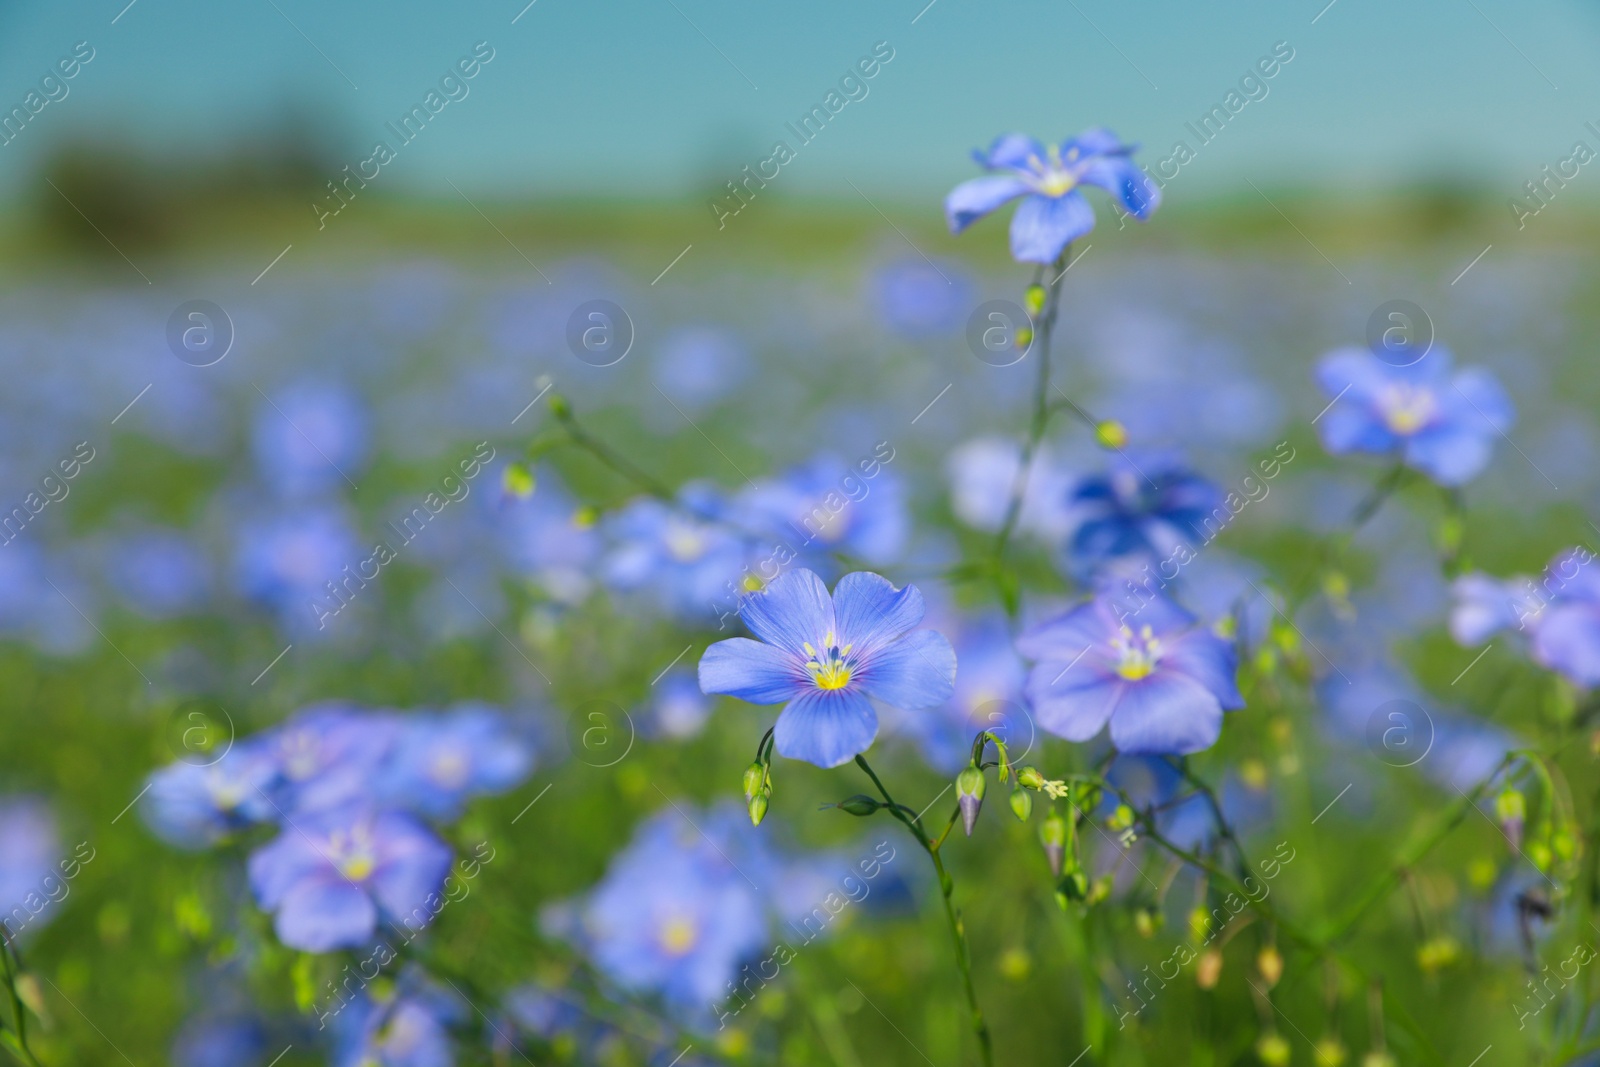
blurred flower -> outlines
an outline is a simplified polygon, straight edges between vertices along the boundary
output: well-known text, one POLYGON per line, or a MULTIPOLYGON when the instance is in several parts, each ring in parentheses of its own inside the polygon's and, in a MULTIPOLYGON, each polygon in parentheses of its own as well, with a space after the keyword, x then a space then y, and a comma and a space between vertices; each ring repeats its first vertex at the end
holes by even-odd
POLYGON ((318 633, 319 616, 315 606, 330 600, 325 585, 341 578, 341 569, 364 555, 341 511, 331 507, 293 512, 246 525, 237 536, 236 577, 240 590, 248 597, 276 611, 284 625, 298 634, 318 633))
POLYGON ((972 223, 1018 197, 1026 197, 1014 215, 1011 227, 1011 251, 1017 261, 1046 264, 1056 261, 1068 243, 1088 233, 1094 226, 1094 211, 1077 187, 1081 184, 1095 185, 1111 193, 1134 218, 1146 220, 1160 202, 1160 190, 1130 159, 1135 146, 1123 145, 1109 130, 1097 126, 1049 148, 1020 133, 999 136, 986 153, 973 152, 978 163, 989 170, 1009 173, 970 180, 956 187, 946 198, 945 210, 951 233, 959 233, 972 223))
POLYGON ((15 935, 33 927, 36 921, 48 922, 54 911, 46 906, 55 898, 48 883, 58 878, 57 864, 63 854, 54 815, 43 800, 25 796, 0 798, 0 921, 15 935))
POLYGON ((603 880, 579 902, 546 910, 543 919, 546 932, 573 941, 583 948, 606 977, 631 994, 658 994, 678 1015, 703 1021, 703 1011, 727 998, 740 966, 768 944, 769 932, 764 895, 746 877, 762 880, 762 869, 750 870, 738 858, 749 850, 738 845, 737 828, 753 832, 737 808, 724 806, 722 819, 707 811, 688 816, 670 810, 659 813, 640 825, 629 844, 614 856, 603 880))
POLYGON ((958 266, 947 262, 935 265, 919 258, 898 260, 879 269, 871 280, 879 311, 895 333, 914 339, 948 333, 960 327, 973 304, 973 286, 958 266))
POLYGON ((267 1032, 259 1019, 247 1014, 225 1013, 200 1016, 186 1023, 173 1044, 172 1058, 176 1067, 253 1067, 270 1054, 267 1044, 267 1032))
POLYGON ((1438 344, 1415 363, 1397 367, 1365 349, 1347 347, 1325 355, 1316 372, 1317 381, 1333 402, 1320 419, 1319 431, 1326 450, 1337 456, 1353 452, 1397 455, 1404 463, 1444 486, 1461 485, 1476 476, 1488 463, 1494 443, 1514 422, 1514 408, 1496 379, 1487 371, 1473 367, 1451 375, 1451 353, 1438 344))
POLYGON ((373 995, 370 985, 336 1016, 334 1024, 334 1067, 451 1067, 456 1062, 448 1027, 462 1018, 463 1012, 457 998, 423 977, 418 970, 405 971, 393 988, 373 995))
POLYGON ((141 813, 148 826, 162 839, 180 848, 199 848, 213 845, 240 828, 277 817, 269 793, 279 774, 278 762, 268 742, 258 741, 239 741, 213 762, 204 765, 179 761, 151 774, 141 813))
POLYGON ((1086 574, 1111 560, 1128 557, 1159 564, 1168 560, 1180 545, 1202 544, 1232 520, 1233 512, 1223 507, 1223 495, 1216 486, 1171 456, 1157 455, 1132 458, 1123 453, 1111 459, 1105 473, 1081 477, 1067 493, 1071 530, 1064 550, 1073 573, 1086 574))
POLYGON ((738 338, 727 329, 711 326, 691 326, 672 329, 663 339, 652 364, 652 375, 655 381, 678 404, 696 411, 722 399, 737 387, 749 371, 749 354, 738 338))
POLYGON ((652 498, 637 500, 609 519, 605 529, 613 546, 600 565, 606 581, 620 591, 646 591, 662 609, 680 619, 715 617, 717 604, 728 596, 730 584, 738 581, 745 572, 746 545, 724 525, 712 520, 723 505, 720 496, 690 487, 684 493, 685 506, 672 506, 652 498))
POLYGON ((452 858, 449 848, 411 816, 390 812, 375 813, 356 805, 296 816, 275 840, 253 852, 248 865, 250 884, 260 907, 275 914, 275 930, 284 945, 312 953, 362 945, 374 935, 379 918, 416 930, 432 921, 452 858))
POLYGON ((960 667, 951 699, 937 707, 899 716, 895 724, 910 734, 930 766, 952 776, 967 764, 976 732, 987 729, 1014 746, 1013 760, 1030 745, 1034 729, 1021 703, 1025 669, 1012 641, 1005 616, 993 610, 979 616, 963 618, 943 630, 949 637, 960 667))
POLYGON ((1099 597, 1075 607, 1059 617, 1031 628, 1018 639, 1018 651, 1035 662, 1025 688, 1041 727, 1070 741, 1088 741, 1109 723, 1111 740, 1121 753, 1186 754, 1209 748, 1220 736, 1223 712, 1245 706, 1236 684, 1237 659, 1232 645, 1196 624, 1194 617, 1158 595, 1134 614, 1122 615, 1109 599, 1099 597))
MULTIPOLYGON (((601 549, 599 535, 592 527, 578 521, 578 506, 554 473, 541 469, 534 471, 537 487, 531 496, 521 499, 504 497, 493 505, 506 557, 517 570, 532 577, 548 596, 562 603, 575 604, 586 598, 592 585, 596 559, 601 549)), ((627 579, 634 575, 624 566, 627 579)), ((483 494, 486 501, 492 494, 483 494)))
POLYGON ((661 736, 677 740, 692 738, 700 733, 712 711, 712 703, 702 691, 694 672, 682 667, 671 671, 652 686, 652 699, 647 720, 654 732, 661 736))
MULTIPOLYGON (((958 519, 977 530, 998 531, 1004 523, 1020 462, 1021 445, 1013 439, 983 436, 966 442, 951 451, 947 460, 952 509, 958 519)), ((1072 526, 1065 501, 1074 481, 1043 449, 1033 459, 1018 521, 1019 528, 1051 541, 1064 537, 1072 526)))
POLYGON ((368 447, 367 412, 358 398, 343 388, 301 382, 264 401, 257 409, 253 435, 255 457, 265 479, 278 491, 287 494, 302 494, 335 487, 361 469, 368 447))
POLYGON ((467 704, 441 716, 413 715, 400 720, 398 735, 375 791, 392 806, 407 808, 430 817, 454 818, 470 796, 504 792, 523 780, 533 767, 533 751, 498 711, 481 704, 467 704))
POLYGON ((400 727, 393 715, 365 713, 343 703, 327 702, 307 706, 268 736, 281 772, 281 785, 273 801, 288 814, 336 806, 369 795, 380 769, 391 752, 400 727))
POLYGON ((168 618, 202 607, 210 590, 210 574, 201 547, 182 532, 171 530, 149 530, 124 537, 112 543, 105 552, 110 584, 130 608, 151 618, 168 618))
POLYGON ((787 703, 774 728, 777 752, 824 767, 838 766, 869 747, 877 734, 877 717, 868 696, 908 711, 942 704, 952 694, 956 665, 954 650, 943 636, 930 630, 912 631, 925 614, 922 596, 913 585, 898 590, 883 577, 862 571, 841 577, 832 596, 816 573, 802 569, 784 575, 742 601, 739 615, 759 640, 735 638, 713 644, 700 660, 699 677, 704 692, 726 694, 757 704, 787 703))
POLYGON ((896 475, 880 468, 872 478, 864 478, 837 456, 823 454, 775 479, 745 489, 735 501, 732 514, 737 522, 782 544, 797 545, 796 552, 821 568, 831 568, 830 551, 839 551, 866 562, 879 565, 895 561, 902 553, 910 531, 910 518, 906 510, 904 486, 896 475))
POLYGON ((1546 567, 1537 584, 1527 577, 1498 581, 1480 573, 1464 575, 1452 587, 1457 601, 1451 616, 1451 633, 1460 644, 1477 644, 1514 625, 1525 634, 1533 661, 1583 687, 1600 686, 1600 577, 1592 550, 1582 546, 1562 551, 1546 567))

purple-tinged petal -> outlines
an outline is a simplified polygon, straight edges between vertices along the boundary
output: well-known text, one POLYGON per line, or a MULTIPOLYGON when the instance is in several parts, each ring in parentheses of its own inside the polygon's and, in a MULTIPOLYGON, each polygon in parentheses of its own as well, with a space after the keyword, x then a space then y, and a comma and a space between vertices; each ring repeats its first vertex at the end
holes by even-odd
POLYGON ((303 880, 295 885, 284 897, 275 919, 275 928, 280 941, 290 947, 309 952, 323 952, 362 944, 372 936, 376 928, 377 911, 370 897, 357 886, 330 871, 323 875, 303 880))
POLYGON ((331 868, 331 864, 303 834, 287 828, 277 838, 253 852, 248 861, 248 875, 252 890, 259 905, 269 911, 279 907, 285 895, 299 882, 331 868))
POLYGON ((1024 657, 1035 660, 1058 660, 1069 662, 1078 658, 1085 650, 1108 640, 1116 631, 1115 617, 1100 599, 1079 604, 1062 615, 1032 627, 1022 633, 1016 641, 1017 650, 1024 657))
POLYGON ((1129 754, 1187 754, 1204 750, 1215 743, 1221 732, 1223 710, 1217 698, 1200 682, 1182 673, 1157 669, 1156 673, 1129 685, 1111 720, 1111 739, 1119 752, 1129 754))
POLYGON ((1161 191, 1154 181, 1137 165, 1125 155, 1109 155, 1088 160, 1082 167, 1079 179, 1082 183, 1097 186, 1112 194, 1133 217, 1145 221, 1161 203, 1161 191))
POLYGON ((1519 621, 1518 600, 1510 583, 1475 572, 1458 577, 1451 586, 1455 602, 1449 619, 1449 629, 1454 640, 1465 647, 1480 644, 1519 621))
POLYGON ((1332 455, 1343 455, 1351 452, 1380 453, 1389 452, 1398 446, 1399 440, 1369 407, 1349 405, 1350 397, 1337 400, 1318 419, 1318 431, 1324 447, 1332 455))
POLYGON ((1033 195, 1023 200, 1014 215, 1010 229, 1011 249, 1014 258, 1020 262, 1050 264, 1055 262, 1067 244, 1091 231, 1095 222, 1093 211, 1086 199, 1075 189, 1060 197, 1033 195))
POLYGON ((774 731, 776 750, 787 758, 802 760, 824 768, 839 766, 869 748, 876 736, 878 725, 876 713, 864 695, 851 689, 823 690, 817 689, 806 693, 791 702, 779 716, 774 731))
POLYGON ((699 679, 701 690, 706 693, 730 695, 754 704, 773 704, 786 702, 811 684, 800 661, 792 654, 776 647, 745 638, 734 638, 712 644, 706 651, 699 662, 699 679))
POLYGON ((430 831, 409 816, 391 813, 379 817, 372 832, 379 843, 379 859, 368 880, 369 888, 385 912, 393 916, 411 916, 416 909, 424 908, 430 895, 441 892, 452 862, 452 851, 430 831))
POLYGON ((1030 673, 1026 686, 1026 694, 1039 726, 1047 732, 1074 742, 1088 741, 1102 730, 1118 707, 1127 683, 1120 678, 1081 662, 1075 665, 1048 663, 1036 665, 1030 673))
POLYGON ((746 596, 740 607, 740 616, 757 638, 797 656, 806 657, 805 644, 818 642, 835 629, 833 601, 821 579, 813 571, 801 569, 781 575, 763 590, 746 596))
POLYGON ((1029 186, 1019 178, 1011 176, 987 176, 964 182, 953 189, 947 196, 945 204, 947 223, 952 234, 959 234, 972 223, 996 210, 1011 200, 1028 192, 1029 186))
POLYGON ((854 572, 841 578, 834 589, 833 600, 837 639, 840 646, 853 645, 856 655, 864 655, 895 640, 921 622, 925 612, 923 596, 912 584, 897 590, 888 579, 870 572, 854 572))
POLYGON ((940 706, 953 695, 956 670, 956 657, 953 647, 943 635, 931 630, 922 630, 914 633, 873 654, 862 662, 855 679, 864 691, 874 698, 904 710, 916 710, 940 706))

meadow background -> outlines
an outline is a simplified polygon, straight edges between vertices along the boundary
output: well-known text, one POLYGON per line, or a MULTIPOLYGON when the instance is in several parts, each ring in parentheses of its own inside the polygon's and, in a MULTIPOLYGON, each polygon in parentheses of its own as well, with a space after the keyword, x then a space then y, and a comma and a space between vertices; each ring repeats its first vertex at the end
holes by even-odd
MULTIPOLYGON (((247 886, 247 857, 275 831, 248 825, 202 848, 176 847, 144 792, 159 768, 196 764, 326 702, 407 717, 473 704, 495 709, 528 766, 434 825, 458 857, 494 855, 367 995, 385 998, 420 968, 444 985, 450 1044, 379 1063, 975 1063, 935 878, 902 826, 821 808, 871 788, 861 772, 777 760, 771 812, 758 831, 745 820, 739 780, 775 710, 697 694, 692 667, 709 644, 738 632, 721 597, 737 565, 682 575, 668 551, 638 580, 617 577, 640 485, 571 441, 527 459, 574 424, 666 488, 795 485, 819 498, 861 457, 890 458, 842 520, 877 537, 840 550, 929 597, 932 624, 978 636, 1005 621, 994 587, 951 570, 991 541, 995 476, 979 460, 1026 425, 1033 367, 978 359, 968 323, 985 300, 1020 301, 1031 272, 1009 260, 1000 221, 952 238, 940 217, 943 192, 977 173, 966 152, 1013 128, 1051 140, 1104 122, 1156 162, 1280 40, 1296 55, 1170 182, 1151 222, 1122 221, 1104 206, 1065 278, 1053 366, 1066 396, 1229 490, 1285 446, 1294 457, 1195 564, 1196 596, 1226 611, 1244 580, 1250 705, 1191 766, 1215 787, 1251 858, 1294 856, 1269 883, 1271 904, 1299 926, 1325 930, 1383 886, 1336 954, 1299 949, 1262 919, 1228 930, 1217 975, 1129 989, 1184 944, 1207 884, 1143 839, 1123 849, 1110 803, 1079 831, 1106 899, 1060 906, 1035 824, 1014 820, 995 782, 975 834, 946 849, 998 1058, 1064 1064, 1273 1063, 1262 1036, 1281 1033, 1293 1063, 1563 1064, 1593 1053, 1593 972, 1535 987, 1596 939, 1595 737, 1585 694, 1530 663, 1512 639, 1468 648, 1451 639, 1446 543, 1458 569, 1533 575, 1562 547, 1595 543, 1600 469, 1596 201, 1589 164, 1535 201, 1527 188, 1584 142, 1600 150, 1599 13, 1581 4, 1248 4, 1229 17, 1163 4, 792 10, 533 4, 209 7, 144 1, 0 11, 0 107, 19 103, 79 40, 95 55, 0 151, 0 515, 28 514, 0 549, 0 898, 8 913, 72 856, 74 873, 18 934, 18 1012, 39 1062, 236 1067, 362 1061, 317 1026, 328 985, 365 951, 305 953, 283 946, 247 886), (760 897, 778 909, 757 941, 774 946, 886 841, 895 858, 726 1023, 647 991, 625 990, 562 918, 647 825, 682 818, 685 855, 713 837, 763 851, 760 897), (1408 300, 1460 364, 1491 368, 1516 403, 1517 422, 1460 499, 1408 480, 1346 547, 1343 532, 1385 465, 1324 454, 1314 423, 1329 401, 1310 376, 1319 356, 1364 339, 1380 307, 1408 300), (1536 813, 1558 797, 1580 847, 1554 880, 1508 845, 1490 798, 1466 793, 1517 746, 1543 752, 1554 778, 1528 787, 1536 813), (328 186, 480 40, 496 57, 333 217, 328 186), (735 215, 726 188, 880 40, 895 58, 735 215), (327 590, 434 491, 453 498, 334 614, 327 590), (570 341, 574 311, 599 299, 625 310, 633 342, 617 362, 582 358, 570 341), (199 354, 174 341, 194 300, 224 312, 199 354), (1398 757, 1381 724, 1399 699, 1426 755, 1398 757), (1288 961, 1276 987, 1260 971, 1269 944, 1288 961)), ((973 726, 1001 706, 1010 744, 1052 777, 1093 768, 1105 751, 1038 733, 1002 665, 994 691, 964 691, 929 724, 886 715, 872 762, 901 800, 941 805, 973 726)), ((1078 592, 1047 516, 1023 526, 1015 561, 1026 618, 1037 619, 1078 592)), ((1063 416, 1045 442, 1059 479, 1105 466, 1088 430, 1063 416)), ((1126 788, 1165 801, 1178 793, 1159 761, 1118 761, 1126 788)), ((1198 849, 1226 849, 1192 803, 1171 830, 1198 849)))

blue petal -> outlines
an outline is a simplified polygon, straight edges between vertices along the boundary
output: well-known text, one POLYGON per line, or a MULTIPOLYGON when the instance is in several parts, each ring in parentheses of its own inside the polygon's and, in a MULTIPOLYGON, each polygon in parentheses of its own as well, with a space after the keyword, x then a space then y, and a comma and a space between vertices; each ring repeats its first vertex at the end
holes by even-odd
POLYGON ((1548 609, 1537 625, 1533 641, 1534 658, 1542 665, 1558 672, 1580 685, 1589 686, 1600 684, 1600 613, 1591 605, 1557 604, 1548 609))
POLYGON ((1032 627, 1021 634, 1016 641, 1017 650, 1025 657, 1036 660, 1056 660, 1064 664, 1074 660, 1087 649, 1108 640, 1116 629, 1115 616, 1106 614, 1106 607, 1103 601, 1086 601, 1062 615, 1032 627))
POLYGON ((1090 232, 1095 224, 1093 210, 1081 194, 1074 190, 1058 198, 1032 195, 1022 201, 1013 218, 1010 230, 1012 255, 1019 262, 1047 264, 1054 263, 1068 243, 1090 232))
POLYGON ((308 952, 326 952, 339 948, 360 945, 373 935, 377 921, 377 908, 364 891, 330 871, 325 875, 301 881, 285 895, 276 917, 275 928, 279 938, 286 946, 308 952))
POLYGON ((839 766, 870 747, 876 735, 878 725, 876 713, 864 695, 851 689, 825 690, 815 689, 804 694, 789 704, 779 716, 774 731, 776 750, 787 758, 802 760, 824 768, 839 766))
POLYGON ((1206 749, 1215 743, 1221 732, 1223 709, 1216 697, 1201 683, 1183 673, 1159 670, 1155 673, 1128 686, 1111 719, 1111 739, 1119 752, 1130 754, 1188 754, 1206 749))
POLYGON ((1468 646, 1480 644, 1518 621, 1518 606, 1513 586, 1482 573, 1475 572, 1458 577, 1451 586, 1455 602, 1450 617, 1449 626, 1452 637, 1459 645, 1468 646))
POLYGON ((1486 424, 1498 432, 1506 432, 1516 420, 1514 406, 1496 378, 1489 371, 1479 368, 1469 368, 1456 375, 1451 388, 1440 399, 1453 408, 1460 407, 1462 419, 1470 424, 1486 424))
POLYGON ((945 210, 949 228, 952 233, 960 233, 973 222, 1028 191, 1028 186, 1020 178, 1009 176, 988 176, 970 180, 959 185, 946 196, 945 210))
POLYGON ((1139 220, 1147 219, 1161 202, 1161 191, 1154 181, 1139 167, 1124 155, 1111 155, 1089 160, 1081 170, 1080 181, 1103 189, 1115 196, 1129 213, 1139 220))
POLYGON ((1039 726, 1047 732, 1074 742, 1088 741, 1101 731, 1117 708, 1127 684, 1119 678, 1107 675, 1100 667, 1081 662, 1070 666, 1066 664, 1042 663, 1033 668, 1027 681, 1026 694, 1039 726))
POLYGON ((1106 155, 1120 153, 1125 154, 1131 152, 1135 146, 1125 144, 1111 131, 1102 125, 1086 129, 1074 137, 1068 138, 1061 143, 1060 152, 1063 159, 1067 159, 1075 147, 1082 156, 1106 155))
POLYGON ((903 710, 915 710, 939 706, 953 695, 956 670, 956 656, 951 644, 943 635, 931 630, 922 630, 914 633, 871 655, 860 667, 859 684, 872 697, 903 710))
POLYGON ((895 641, 922 621, 925 609, 922 596, 915 586, 908 585, 898 590, 885 577, 869 572, 855 572, 842 577, 835 587, 833 601, 839 646, 853 645, 858 656, 895 641))
POLYGON ((1332 455, 1341 455, 1353 452, 1384 453, 1392 451, 1400 441, 1373 411, 1367 407, 1345 406, 1350 401, 1347 397, 1337 402, 1322 415, 1318 424, 1319 435, 1326 450, 1332 455))
POLYGON ((395 918, 409 918, 415 915, 424 922, 431 917, 428 898, 441 892, 452 861, 451 850, 421 825, 405 815, 387 814, 379 818, 374 828, 374 835, 380 843, 380 861, 370 877, 371 890, 388 915, 395 918))
POLYGON ((762 591, 746 596, 740 608, 740 616, 757 638, 797 656, 807 656, 803 645, 820 641, 835 628, 833 602, 823 581, 811 570, 801 569, 779 576, 762 591))
POLYGON ((795 656, 779 648, 744 638, 734 638, 715 643, 707 649, 699 664, 700 689, 707 694, 727 694, 755 704, 776 704, 792 699, 808 682, 795 656))
POLYGON ((1044 146, 1037 140, 1026 135, 1014 132, 1002 135, 994 141, 986 152, 974 151, 973 155, 980 165, 990 168, 1026 168, 1031 157, 1043 160, 1046 154, 1044 146))
POLYGON ((248 862, 248 875, 252 890, 259 905, 269 911, 277 908, 287 893, 299 882, 328 868, 329 862, 306 837, 296 832, 286 831, 251 855, 248 862))
POLYGON ((1160 668, 1179 671, 1203 685, 1226 710, 1237 710, 1246 704, 1237 687, 1237 655, 1233 645, 1206 630, 1195 630, 1173 641, 1161 656, 1160 668))
POLYGON ((1443 486, 1458 486, 1470 480, 1483 470, 1492 456, 1494 437, 1491 429, 1480 422, 1475 426, 1445 424, 1425 430, 1407 440, 1405 446, 1405 462, 1443 486))

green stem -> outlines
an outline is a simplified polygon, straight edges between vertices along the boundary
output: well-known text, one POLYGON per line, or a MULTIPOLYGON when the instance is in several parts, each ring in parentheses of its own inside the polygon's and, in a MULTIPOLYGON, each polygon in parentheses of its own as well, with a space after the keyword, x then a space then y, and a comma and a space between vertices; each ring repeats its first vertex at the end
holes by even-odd
POLYGON ((1049 286, 1047 301, 1039 319, 1034 341, 1037 347, 1038 370, 1031 423, 1019 462, 1005 516, 991 556, 996 564, 1002 560, 1020 517, 1033 460, 1047 428, 1052 409, 1049 398, 1051 340, 1058 310, 1065 265, 1070 251, 1069 245, 1050 269, 1056 272, 1049 286))
POLYGON ((29 1067, 43 1067, 28 1045, 26 1030, 26 1009, 16 989, 16 980, 21 967, 20 957, 15 957, 9 929, 0 924, 0 957, 3 961, 4 982, 13 1013, 15 1034, 13 1038, 8 1035, 4 1045, 12 1054, 29 1067))
POLYGON ((667 486, 628 460, 602 441, 592 435, 579 424, 569 405, 563 398, 561 405, 552 405, 552 409, 572 443, 587 451, 602 463, 646 492, 660 499, 670 502, 675 500, 675 496, 667 486))
POLYGON ((1462 797, 1437 827, 1414 848, 1402 857, 1359 896, 1346 913, 1321 940, 1323 947, 1329 948, 1348 935, 1368 910, 1383 899, 1399 885, 1406 872, 1427 855, 1461 823, 1502 772, 1522 756, 1517 751, 1506 755, 1495 769, 1462 797))
POLYGON ((952 938, 958 967, 970 1015, 971 1024, 979 1045, 981 1060, 985 1067, 994 1067, 992 1040, 984 1017, 977 1000, 971 972, 970 951, 961 914, 953 902, 953 882, 942 861, 939 849, 955 822, 955 815, 936 841, 930 840, 921 826, 919 818, 903 814, 908 810, 894 800, 864 757, 858 754, 854 760, 868 775, 884 799, 890 812, 910 830, 930 857, 938 877, 945 914, 952 938))

